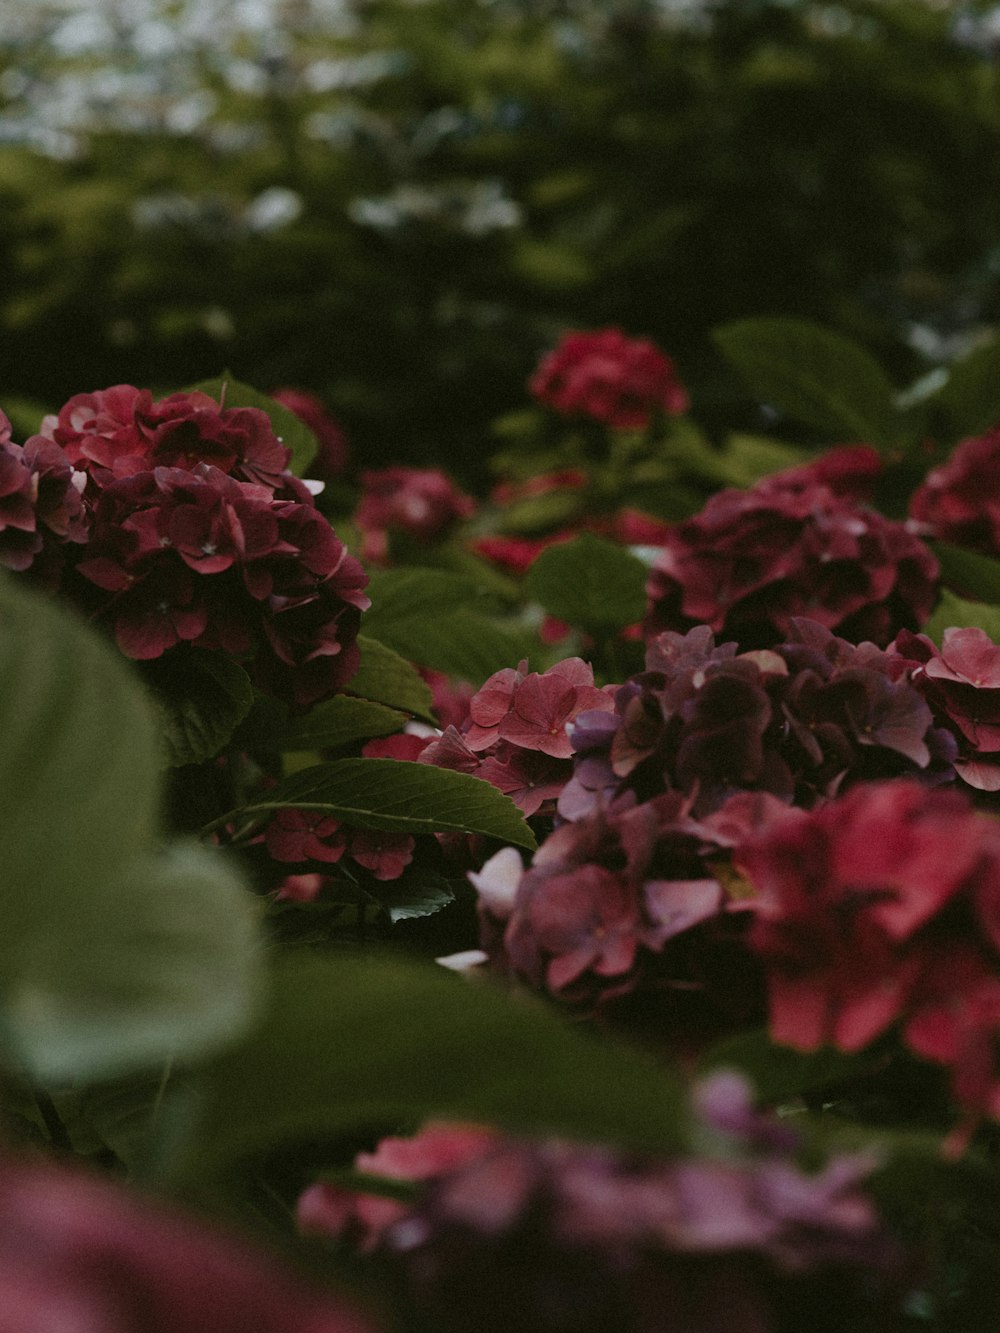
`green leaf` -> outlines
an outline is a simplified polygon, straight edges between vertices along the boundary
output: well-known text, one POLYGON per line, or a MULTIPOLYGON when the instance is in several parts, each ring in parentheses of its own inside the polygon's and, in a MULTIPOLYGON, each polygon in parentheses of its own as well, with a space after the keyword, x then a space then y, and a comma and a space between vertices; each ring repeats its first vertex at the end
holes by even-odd
POLYGON ((995 339, 975 349, 968 357, 950 367, 945 383, 927 402, 943 416, 948 432, 954 440, 978 434, 995 425, 1000 419, 1000 339, 995 339))
POLYGON ((6 977, 5 1015, 8 1027, 27 1065, 42 1082, 78 1078, 102 1078, 155 1065, 175 1055, 190 1057, 216 1047, 243 1031, 258 996, 257 904, 218 854, 195 845, 179 844, 134 862, 122 875, 88 894, 66 892, 61 918, 22 942, 23 958, 16 975, 6 977))
POLYGON ((549 547, 534 561, 526 576, 526 592, 552 615, 573 625, 601 632, 632 624, 642 619, 646 608, 645 590, 647 571, 642 562, 618 545, 585 532, 573 541, 549 547))
POLYGON ((515 1131, 549 1133, 667 1152, 681 1149, 687 1136, 684 1103, 675 1075, 635 1050, 598 1040, 568 1026, 556 1013, 524 997, 512 998, 486 984, 469 984, 434 966, 380 957, 312 957, 299 953, 278 963, 269 1012, 243 1044, 219 1057, 197 1082, 195 1130, 162 1162, 165 1175, 194 1188, 234 1167, 241 1159, 317 1138, 414 1122, 429 1116, 495 1124, 515 1131))
POLYGON ((472 580, 452 573, 428 568, 402 568, 373 574, 367 590, 373 605, 365 615, 365 634, 378 640, 409 660, 477 685, 496 670, 515 664, 529 654, 533 642, 526 632, 506 626, 490 615, 473 608, 490 600, 481 598, 472 580))
POLYGON ((371 891, 385 909, 392 923, 402 920, 426 917, 433 915, 455 902, 455 894, 446 880, 440 875, 409 872, 396 881, 376 885, 371 891))
POLYGON ((202 762, 216 756, 228 742, 253 705, 254 691, 246 672, 230 657, 222 653, 180 647, 142 666, 142 676, 151 687, 161 714, 168 765, 177 766, 202 762))
POLYGON ((430 721, 434 720, 431 691, 416 669, 393 649, 365 634, 359 634, 357 640, 361 655, 360 668, 346 688, 350 694, 410 713, 430 721))
POLYGON ((291 451, 290 470, 297 476, 304 476, 318 449, 318 442, 314 433, 295 413, 264 393, 236 379, 227 371, 218 377, 200 382, 193 386, 193 391, 199 391, 223 403, 225 408, 250 407, 264 411, 270 419, 274 432, 291 451))
POLYGON ((402 832, 456 832, 480 834, 533 850, 536 839, 512 800, 480 778, 428 765, 392 759, 342 759, 304 769, 289 776, 267 793, 267 801, 234 813, 237 817, 282 807, 319 808, 352 827, 402 832))
POLYGON ((360 739, 387 735, 400 731, 409 718, 407 714, 367 700, 340 695, 319 704, 306 715, 293 723, 283 742, 283 748, 290 750, 332 749, 360 739))
POLYGON ((991 558, 945 542, 931 542, 931 546, 940 563, 942 582, 966 598, 1000 605, 1000 562, 991 558))
POLYGON ((813 456, 809 451, 780 440, 743 433, 733 433, 728 436, 719 459, 720 477, 726 485, 748 488, 763 477, 805 463, 813 456))
POLYGON ((754 397, 775 407, 794 420, 813 427, 843 442, 865 441, 884 449, 893 443, 895 419, 894 389, 876 361, 858 344, 819 325, 800 319, 754 319, 735 321, 714 331, 713 338, 722 353, 736 366, 754 397))
POLYGON ((0 585, 0 785, 7 825, 0 858, 4 892, 4 928, 0 948, 0 1013, 4 1033, 35 1078, 52 1080, 101 1077, 217 1045, 247 1021, 256 974, 254 903, 219 855, 191 846, 155 853, 160 759, 155 713, 138 679, 116 651, 87 626, 46 599, 4 581, 0 585))
POLYGON ((772 1042, 766 1030, 760 1029, 726 1039, 706 1052, 699 1062, 699 1074, 725 1068, 736 1069, 746 1074, 753 1084, 758 1098, 762 1103, 774 1105, 809 1092, 836 1085, 871 1070, 875 1058, 869 1050, 849 1055, 828 1046, 807 1054, 772 1042))
POLYGON ((4 919, 0 950, 0 972, 23 970, 25 942, 45 933, 59 918, 70 892, 85 897, 114 877, 151 840, 156 824, 161 753, 155 714, 143 688, 120 654, 112 646, 46 597, 30 594, 6 578, 0 584, 0 799, 4 813, 5 831, 0 859, 4 888, 4 919))
POLYGON ((940 646, 945 629, 952 628, 976 627, 983 630, 994 643, 1000 643, 1000 606, 961 599, 944 588, 934 612, 923 628, 923 632, 940 646))

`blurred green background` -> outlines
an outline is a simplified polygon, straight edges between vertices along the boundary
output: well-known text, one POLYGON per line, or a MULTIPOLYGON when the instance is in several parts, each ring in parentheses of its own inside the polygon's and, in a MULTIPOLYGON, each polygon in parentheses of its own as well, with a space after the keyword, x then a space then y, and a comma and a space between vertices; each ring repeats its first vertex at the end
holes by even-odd
POLYGON ((0 38, 0 400, 22 428, 73 393, 125 381, 169 391, 227 368, 265 390, 292 383, 318 392, 346 427, 361 464, 444 462, 466 479, 480 473, 493 417, 521 406, 532 365, 563 328, 613 324, 656 341, 675 359, 705 424, 761 426, 759 413, 711 350, 710 328, 738 316, 784 314, 819 319, 865 342, 901 384, 968 351, 1000 321, 1000 7, 919 0, 731 0, 121 0, 82 4, 6 0, 0 38))

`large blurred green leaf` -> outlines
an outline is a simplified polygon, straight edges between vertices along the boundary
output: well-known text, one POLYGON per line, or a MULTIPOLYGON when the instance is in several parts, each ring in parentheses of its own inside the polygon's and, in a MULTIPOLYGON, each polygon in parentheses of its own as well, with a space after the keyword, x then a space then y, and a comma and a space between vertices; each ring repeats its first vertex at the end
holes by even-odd
POLYGON ((44 1081, 112 1075, 153 1065, 176 1055, 190 1057, 227 1041, 245 1027, 257 997, 257 915, 253 898, 217 853, 195 845, 175 845, 132 862, 122 874, 82 895, 70 887, 58 921, 49 921, 44 936, 23 940, 22 964, 7 986, 5 1013, 8 1026, 32 1070, 44 1081))
POLYGON ((43 1080, 100 1077, 215 1046, 236 1032, 249 1016, 257 977, 255 908, 252 899, 218 855, 191 845, 160 851, 155 846, 160 754, 155 713, 139 681, 116 651, 82 623, 44 598, 0 582, 0 785, 7 826, 0 854, 4 915, 0 954, 0 1013, 4 1032, 32 1073, 43 1080))
POLYGON ((275 433, 291 451, 290 470, 297 476, 304 475, 317 452, 318 444, 315 434, 295 413, 264 393, 236 379, 226 371, 220 376, 200 382, 192 387, 223 403, 225 408, 252 407, 263 411, 268 415, 275 433))
POLYGON ((278 963, 270 1010, 242 1044, 218 1058, 197 1082, 194 1128, 163 1162, 163 1170, 175 1180, 197 1188, 245 1158, 311 1139, 370 1129, 391 1128, 429 1116, 495 1124, 516 1131, 551 1133, 666 1152, 682 1149, 687 1135, 683 1098, 675 1075, 637 1052, 583 1035, 539 1003, 455 978, 443 969, 383 957, 319 959, 299 953, 278 963))
POLYGON ((531 849, 536 840, 513 802, 489 783, 472 776, 424 764, 388 759, 340 759, 294 772, 266 794, 267 801, 231 814, 237 817, 280 807, 319 808, 352 827, 399 832, 460 832, 485 835, 531 849))
POLYGON ((552 546, 543 551, 531 565, 526 578, 526 592, 548 612, 572 625, 599 633, 633 624, 645 614, 647 570, 643 563, 620 546, 585 532, 570 542, 552 546))
POLYGON ((829 434, 836 442, 865 441, 884 449, 892 444, 894 423, 894 388, 877 363, 863 348, 838 333, 808 321, 784 318, 739 320, 715 330, 713 337, 720 350, 736 366, 752 394, 795 420, 829 434))
POLYGON ((1000 419, 1000 339, 995 338, 950 367, 945 383, 928 401, 929 406, 944 418, 944 425, 952 439, 975 435, 995 425, 1000 419))

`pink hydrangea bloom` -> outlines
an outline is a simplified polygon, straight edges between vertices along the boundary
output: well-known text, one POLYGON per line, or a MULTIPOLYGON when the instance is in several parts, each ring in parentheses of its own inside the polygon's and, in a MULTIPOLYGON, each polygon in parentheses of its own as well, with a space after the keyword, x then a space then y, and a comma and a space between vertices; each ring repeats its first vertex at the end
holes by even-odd
POLYGON ((835 1281, 840 1315, 854 1328, 887 1309, 897 1281, 898 1253, 865 1186, 877 1162, 865 1154, 839 1154, 809 1173, 794 1161, 799 1139, 786 1125, 753 1110, 748 1086, 736 1075, 723 1073, 698 1088, 697 1118, 722 1148, 717 1157, 686 1155, 669 1160, 555 1140, 522 1140, 495 1132, 428 1126, 411 1141, 418 1172, 402 1151, 404 1140, 385 1140, 376 1153, 356 1158, 356 1167, 393 1180, 420 1179, 412 1201, 358 1200, 316 1185, 299 1202, 300 1223, 377 1255, 404 1282, 407 1301, 436 1330, 535 1333, 660 1333, 667 1327, 761 1333, 792 1326, 784 1314, 795 1311, 794 1327, 812 1326, 835 1281))
POLYGON ((993 821, 975 813, 959 791, 926 788, 904 780, 854 788, 843 797, 808 813, 793 809, 735 850, 735 861, 755 888, 750 946, 762 957, 768 977, 772 1033, 778 1041, 809 1050, 828 1042, 844 1050, 857 1050, 921 1006, 920 995, 951 937, 938 922, 958 902, 978 925, 980 948, 996 949, 1000 934, 1000 833, 993 821))
POLYGON ((563 414, 587 416, 616 428, 646 428, 656 411, 676 415, 686 411, 690 401, 678 379, 672 362, 651 341, 627 338, 619 328, 608 328, 600 331, 568 333, 541 361, 528 386, 535 399, 563 414))
POLYGON ((0 1169, 0 1288, 3 1294, 2 1325, 5 1333, 53 1333, 56 1329, 84 1333, 148 1333, 159 1329, 182 1333, 248 1333, 373 1333, 373 1325, 337 1298, 306 1287, 266 1256, 197 1222, 165 1210, 126 1191, 118 1185, 66 1168, 8 1157, 0 1169))
POLYGON ((908 665, 912 682, 922 692, 937 716, 949 724, 958 741, 959 752, 954 761, 955 772, 970 786, 981 791, 1000 791, 1000 649, 981 629, 970 627, 945 629, 940 651, 925 635, 900 634, 893 648, 908 665))
POLYGON ((362 497, 355 513, 355 521, 363 534, 362 556, 367 560, 383 561, 388 557, 389 531, 398 531, 421 543, 440 541, 462 520, 471 516, 475 510, 475 501, 457 488, 450 478, 439 469, 420 469, 398 466, 385 469, 364 471, 361 475, 362 497))

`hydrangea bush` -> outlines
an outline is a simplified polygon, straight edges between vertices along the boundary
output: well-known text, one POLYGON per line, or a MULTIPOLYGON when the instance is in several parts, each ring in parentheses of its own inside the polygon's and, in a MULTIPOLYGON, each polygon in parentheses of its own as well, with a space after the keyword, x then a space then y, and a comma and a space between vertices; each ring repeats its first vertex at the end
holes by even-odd
POLYGON ((759 399, 786 416, 784 438, 707 437, 666 353, 617 329, 572 331, 544 358, 527 389, 535 404, 502 424, 492 489, 473 498, 442 469, 365 468, 314 394, 286 385, 272 398, 229 377, 164 395, 124 384, 78 392, 22 439, 0 419, 0 670, 6 679, 0 774, 7 798, 6 927, 0 953, 0 1296, 10 1333, 49 1328, 302 1331, 607 1330, 773 1333, 993 1329, 1000 1310, 996 1159, 1000 1138, 1000 549, 993 491, 1000 397, 981 365, 901 394, 862 349, 812 324, 762 319, 719 330, 718 345, 759 399))

